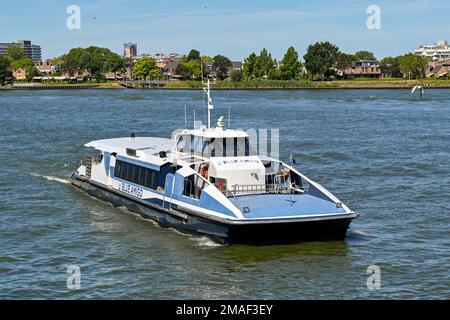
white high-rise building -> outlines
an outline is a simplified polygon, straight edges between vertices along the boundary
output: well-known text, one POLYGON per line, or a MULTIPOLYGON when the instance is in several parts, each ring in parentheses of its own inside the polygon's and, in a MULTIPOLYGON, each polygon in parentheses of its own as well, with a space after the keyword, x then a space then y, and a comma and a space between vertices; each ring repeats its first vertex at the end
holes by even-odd
POLYGON ((450 46, 449 46, 447 41, 445 40, 439 40, 441 41, 437 41, 434 45, 423 45, 419 46, 419 48, 414 51, 414 54, 425 58, 430 58, 434 61, 438 61, 449 60, 450 58, 450 46))

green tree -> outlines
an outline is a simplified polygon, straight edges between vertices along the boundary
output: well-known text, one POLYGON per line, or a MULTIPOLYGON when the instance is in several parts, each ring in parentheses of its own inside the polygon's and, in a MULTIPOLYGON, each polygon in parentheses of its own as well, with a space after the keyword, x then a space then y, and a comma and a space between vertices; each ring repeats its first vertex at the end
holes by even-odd
POLYGON ((182 79, 187 80, 185 79, 190 79, 192 76, 191 70, 186 66, 186 63, 179 63, 176 68, 176 74, 180 76, 182 79))
POLYGON ((342 53, 343 52, 338 52, 336 59, 336 62, 335 66, 337 70, 341 72, 342 75, 344 75, 345 70, 349 69, 352 65, 352 62, 356 60, 354 55, 350 54, 342 53))
POLYGON ((244 60, 243 74, 244 78, 248 80, 252 79, 256 77, 256 72, 255 68, 256 68, 257 55, 253 52, 244 60))
POLYGON ((198 50, 192 49, 189 53, 187 57, 187 61, 198 60, 199 62, 200 58, 200 52, 198 50))
POLYGON ((134 67, 133 72, 133 77, 138 78, 144 80, 153 80, 159 78, 161 75, 161 70, 156 66, 156 62, 153 58, 147 57, 149 58, 143 58, 137 61, 134 67))
POLYGON ((280 73, 281 79, 286 80, 290 80, 298 78, 300 72, 301 64, 299 61, 299 56, 296 50, 292 47, 290 47, 287 51, 283 58, 281 67, 280 68, 280 73))
POLYGON ((243 71, 239 69, 233 69, 230 73, 230 80, 233 82, 239 82, 243 80, 243 71))
POLYGON ((208 76, 210 72, 209 68, 205 67, 208 65, 212 65, 214 60, 213 57, 207 56, 205 55, 201 57, 201 59, 203 70, 203 77, 207 77, 208 76))
POLYGON ((201 61, 202 60, 204 65, 208 64, 212 64, 214 60, 214 58, 206 55, 205 55, 201 57, 201 61))
POLYGON ((111 52, 106 55, 105 62, 105 71, 110 72, 117 72, 121 70, 125 67, 125 61, 122 57, 117 54, 111 52))
POLYGON ((96 71, 93 76, 93 77, 97 83, 104 82, 106 82, 107 79, 106 78, 100 71, 96 71))
POLYGON ((425 75, 425 69, 427 65, 428 61, 427 59, 417 56, 411 53, 398 57, 399 66, 401 71, 407 75, 408 79, 423 78, 425 75))
POLYGON ((56 65, 61 65, 64 59, 64 55, 63 55, 61 56, 60 56, 49 59, 50 63, 55 66, 56 65))
POLYGON ((106 59, 108 55, 113 54, 109 49, 92 46, 87 48, 86 48, 81 56, 82 68, 87 70, 94 75, 98 72, 106 72, 106 59))
POLYGON ((203 75, 205 76, 207 73, 206 68, 204 68, 204 65, 208 63, 208 61, 212 61, 213 59, 207 56, 201 57, 199 50, 192 49, 189 53, 187 57, 184 57, 178 60, 179 63, 176 69, 176 73, 184 79, 192 79, 190 78, 199 79, 202 75, 202 64, 203 62, 203 75))
POLYGON ((0 56, 0 85, 3 85, 7 80, 7 79, 11 78, 11 69, 10 62, 8 58, 4 56, 0 56))
POLYGON ((189 71, 192 77, 196 78, 200 78, 201 76, 201 64, 200 60, 190 60, 187 64, 186 62, 186 67, 189 71))
POLYGON ((316 76, 324 79, 326 75, 330 73, 330 71, 336 63, 337 57, 339 51, 338 47, 334 45, 329 42, 318 42, 308 47, 307 52, 304 56, 305 63, 305 67, 312 77, 316 76))
POLYGON ((14 45, 8 48, 5 59, 9 61, 9 66, 12 70, 16 70, 21 68, 26 70, 26 77, 29 82, 34 76, 38 76, 39 74, 38 70, 34 66, 32 59, 26 56, 22 48, 14 45))
POLYGON ((176 69, 176 73, 184 79, 189 79, 193 78, 197 79, 201 77, 201 62, 198 60, 191 60, 185 63, 179 63, 176 69))
POLYGON ((233 65, 230 59, 222 55, 216 55, 213 59, 213 67, 216 71, 216 74, 218 78, 222 80, 226 78, 228 76, 228 72, 229 68, 233 65))
POLYGON ((70 74, 77 72, 75 71, 81 72, 85 70, 89 71, 93 76, 98 72, 102 73, 111 71, 116 72, 120 70, 124 67, 124 62, 122 58, 108 49, 99 47, 92 46, 87 48, 73 48, 66 54, 61 57, 61 70, 70 74))
POLYGON ((72 48, 68 53, 61 56, 60 58, 61 63, 60 68, 62 72, 66 72, 70 74, 71 75, 73 75, 76 71, 81 70, 82 66, 81 65, 81 55, 84 49, 80 48, 72 48))
POLYGON ((7 50, 6 56, 12 61, 20 60, 26 58, 26 57, 25 53, 23 49, 16 45, 11 45, 7 50))
POLYGON ((264 48, 263 48, 259 56, 257 57, 255 65, 255 73, 256 77, 260 78, 264 77, 268 77, 270 73, 274 68, 275 70, 274 62, 270 53, 264 48))
POLYGON ((366 51, 362 50, 364 51, 359 51, 354 54, 355 59, 358 60, 376 60, 376 59, 373 53, 369 51, 366 51))
POLYGON ((268 79, 273 80, 289 80, 287 79, 283 79, 282 74, 281 68, 274 68, 270 70, 267 76, 268 76, 268 79))
POLYGON ((11 62, 11 68, 14 70, 16 70, 20 68, 27 69, 27 70, 32 68, 33 67, 33 63, 31 58, 25 57, 11 62))
POLYGON ((397 57, 386 57, 381 60, 379 64, 381 72, 385 77, 396 78, 401 77, 401 74, 400 65, 397 57))
POLYGON ((30 81, 35 77, 41 76, 41 74, 35 66, 32 66, 26 69, 26 77, 27 81, 30 81))

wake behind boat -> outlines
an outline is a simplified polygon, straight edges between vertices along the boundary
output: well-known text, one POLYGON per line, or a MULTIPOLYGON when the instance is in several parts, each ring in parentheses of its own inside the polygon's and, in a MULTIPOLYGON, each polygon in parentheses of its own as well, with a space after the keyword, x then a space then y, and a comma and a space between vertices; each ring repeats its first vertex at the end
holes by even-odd
POLYGON ((87 156, 81 165, 71 177, 71 183, 93 196, 109 202, 116 206, 123 206, 166 227, 173 227, 181 231, 205 235, 224 243, 290 243, 305 240, 344 240, 350 221, 358 216, 325 188, 303 175, 292 166, 273 158, 254 154, 248 134, 244 131, 225 128, 222 116, 215 127, 210 126, 210 114, 213 107, 208 80, 207 94, 208 104, 208 125, 193 129, 185 129, 176 133, 172 139, 149 137, 130 137, 92 141, 84 146, 98 150, 98 156, 87 156))

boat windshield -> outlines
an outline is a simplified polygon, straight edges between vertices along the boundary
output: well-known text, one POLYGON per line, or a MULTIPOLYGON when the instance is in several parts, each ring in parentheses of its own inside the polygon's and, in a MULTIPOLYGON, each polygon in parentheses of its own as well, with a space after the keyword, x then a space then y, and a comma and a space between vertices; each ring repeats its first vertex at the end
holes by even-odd
POLYGON ((213 138, 208 138, 192 135, 182 135, 178 137, 177 144, 177 151, 183 153, 205 157, 227 157, 250 156, 250 145, 248 137, 213 138))

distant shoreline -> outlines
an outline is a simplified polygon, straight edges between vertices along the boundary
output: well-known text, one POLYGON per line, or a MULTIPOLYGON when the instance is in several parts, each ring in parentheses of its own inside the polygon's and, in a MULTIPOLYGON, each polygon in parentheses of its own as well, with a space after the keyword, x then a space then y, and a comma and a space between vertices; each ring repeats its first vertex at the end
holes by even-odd
MULTIPOLYGON (((415 80, 391 79, 368 79, 366 80, 346 80, 324 81, 310 81, 306 80, 292 81, 267 81, 263 80, 257 81, 229 82, 218 82, 212 86, 212 90, 307 90, 330 89, 409 89, 419 84, 428 89, 450 89, 450 80, 425 79, 415 80)), ((13 86, 9 85, 0 87, 0 90, 77 90, 100 89, 128 89, 118 83, 109 82, 106 83, 68 84, 19 83, 13 86)), ((133 90, 198 90, 202 89, 202 84, 198 81, 180 81, 171 83, 161 87, 141 88, 136 88, 133 90)))

